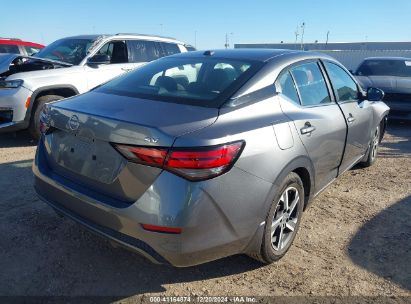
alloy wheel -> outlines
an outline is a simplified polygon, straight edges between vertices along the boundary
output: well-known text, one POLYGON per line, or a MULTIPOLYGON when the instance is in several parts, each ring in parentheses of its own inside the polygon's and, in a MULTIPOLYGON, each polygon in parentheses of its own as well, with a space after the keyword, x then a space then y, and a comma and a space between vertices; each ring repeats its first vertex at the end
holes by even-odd
POLYGON ((372 141, 371 154, 372 159, 375 159, 377 155, 378 151, 378 148, 380 136, 380 129, 381 128, 377 127, 372 141))
POLYGON ((297 224, 299 216, 299 210, 298 205, 301 201, 300 199, 298 190, 294 187, 290 186, 284 191, 280 197, 274 216, 272 220, 271 229, 271 245, 275 251, 279 251, 285 248, 290 242, 293 238, 293 236, 296 231, 297 224))

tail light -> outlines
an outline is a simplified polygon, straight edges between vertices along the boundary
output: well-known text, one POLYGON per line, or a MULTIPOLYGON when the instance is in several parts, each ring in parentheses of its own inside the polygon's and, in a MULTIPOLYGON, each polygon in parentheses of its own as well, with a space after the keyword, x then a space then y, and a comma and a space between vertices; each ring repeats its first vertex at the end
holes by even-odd
POLYGON ((180 234, 182 233, 182 229, 178 227, 171 227, 159 226, 148 224, 142 224, 140 225, 144 228, 143 229, 154 232, 166 233, 173 234, 180 234))
POLYGON ((230 170, 240 155, 245 144, 243 140, 242 141, 215 146, 198 148, 160 148, 142 147, 119 144, 114 144, 114 147, 125 157, 130 161, 141 164, 162 168, 193 181, 203 180, 212 178, 222 174, 230 170))
POLYGON ((40 113, 39 129, 42 134, 46 134, 50 127, 50 122, 49 124, 50 118, 50 117, 48 113, 49 111, 48 107, 44 106, 41 112, 40 113))

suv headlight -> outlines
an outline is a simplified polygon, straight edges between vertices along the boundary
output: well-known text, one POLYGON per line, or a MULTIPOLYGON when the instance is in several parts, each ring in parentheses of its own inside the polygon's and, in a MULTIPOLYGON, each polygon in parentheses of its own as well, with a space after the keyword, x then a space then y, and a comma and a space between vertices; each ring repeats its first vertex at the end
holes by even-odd
POLYGON ((21 86, 23 84, 23 80, 0 80, 0 89, 8 89, 17 88, 21 86))

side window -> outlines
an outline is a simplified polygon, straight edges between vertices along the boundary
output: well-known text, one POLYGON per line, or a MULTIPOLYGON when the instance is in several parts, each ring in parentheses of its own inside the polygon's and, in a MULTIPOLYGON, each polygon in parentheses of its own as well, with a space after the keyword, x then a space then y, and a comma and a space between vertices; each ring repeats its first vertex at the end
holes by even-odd
POLYGON ((39 52, 40 50, 39 48, 28 46, 24 46, 25 49, 29 57, 30 56, 31 56, 39 52))
POLYGON ((329 94, 324 78, 320 69, 316 62, 311 62, 309 63, 303 64, 290 70, 295 80, 301 98, 301 102, 303 106, 308 106, 326 104, 331 102, 329 94))
POLYGON ((161 43, 162 46, 164 50, 164 54, 165 56, 169 56, 178 53, 180 53, 180 50, 177 44, 173 43, 161 43))
POLYGON ((16 45, 0 44, 0 53, 10 53, 19 54, 20 52, 19 47, 16 45))
POLYGON ((289 71, 288 71, 281 74, 277 81, 277 88, 278 86, 281 91, 281 95, 282 94, 287 97, 294 103, 298 105, 300 104, 298 94, 296 90, 294 82, 289 71))
POLYGON ((332 85, 337 96, 339 102, 358 100, 358 89, 356 84, 353 80, 342 68, 335 64, 327 62, 324 62, 331 81, 332 85))
POLYGON ((128 61, 128 53, 126 45, 127 44, 123 41, 110 41, 103 45, 96 54, 101 55, 109 55, 111 58, 111 62, 112 64, 121 63, 127 63, 128 61))
POLYGON ((136 40, 127 40, 127 44, 129 52, 129 58, 130 62, 138 63, 141 62, 148 62, 160 58, 161 56, 160 50, 157 46, 156 42, 152 41, 136 40))
POLYGON ((112 56, 113 48, 113 42, 109 42, 104 45, 100 49, 96 54, 101 55, 109 55, 110 57, 112 56))

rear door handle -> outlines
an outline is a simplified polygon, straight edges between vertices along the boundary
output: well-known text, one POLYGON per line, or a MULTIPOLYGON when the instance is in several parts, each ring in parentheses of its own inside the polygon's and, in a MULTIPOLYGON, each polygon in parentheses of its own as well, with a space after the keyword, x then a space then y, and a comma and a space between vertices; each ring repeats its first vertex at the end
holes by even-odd
POLYGON ((132 70, 131 68, 121 68, 123 71, 128 72, 132 70))
POLYGON ((316 130, 317 129, 313 126, 312 126, 310 122, 306 122, 303 128, 302 127, 300 131, 302 135, 303 134, 306 134, 310 135, 312 132, 316 130))
POLYGON ((350 113, 347 119, 347 122, 350 123, 354 122, 355 120, 355 119, 351 113, 350 113))

